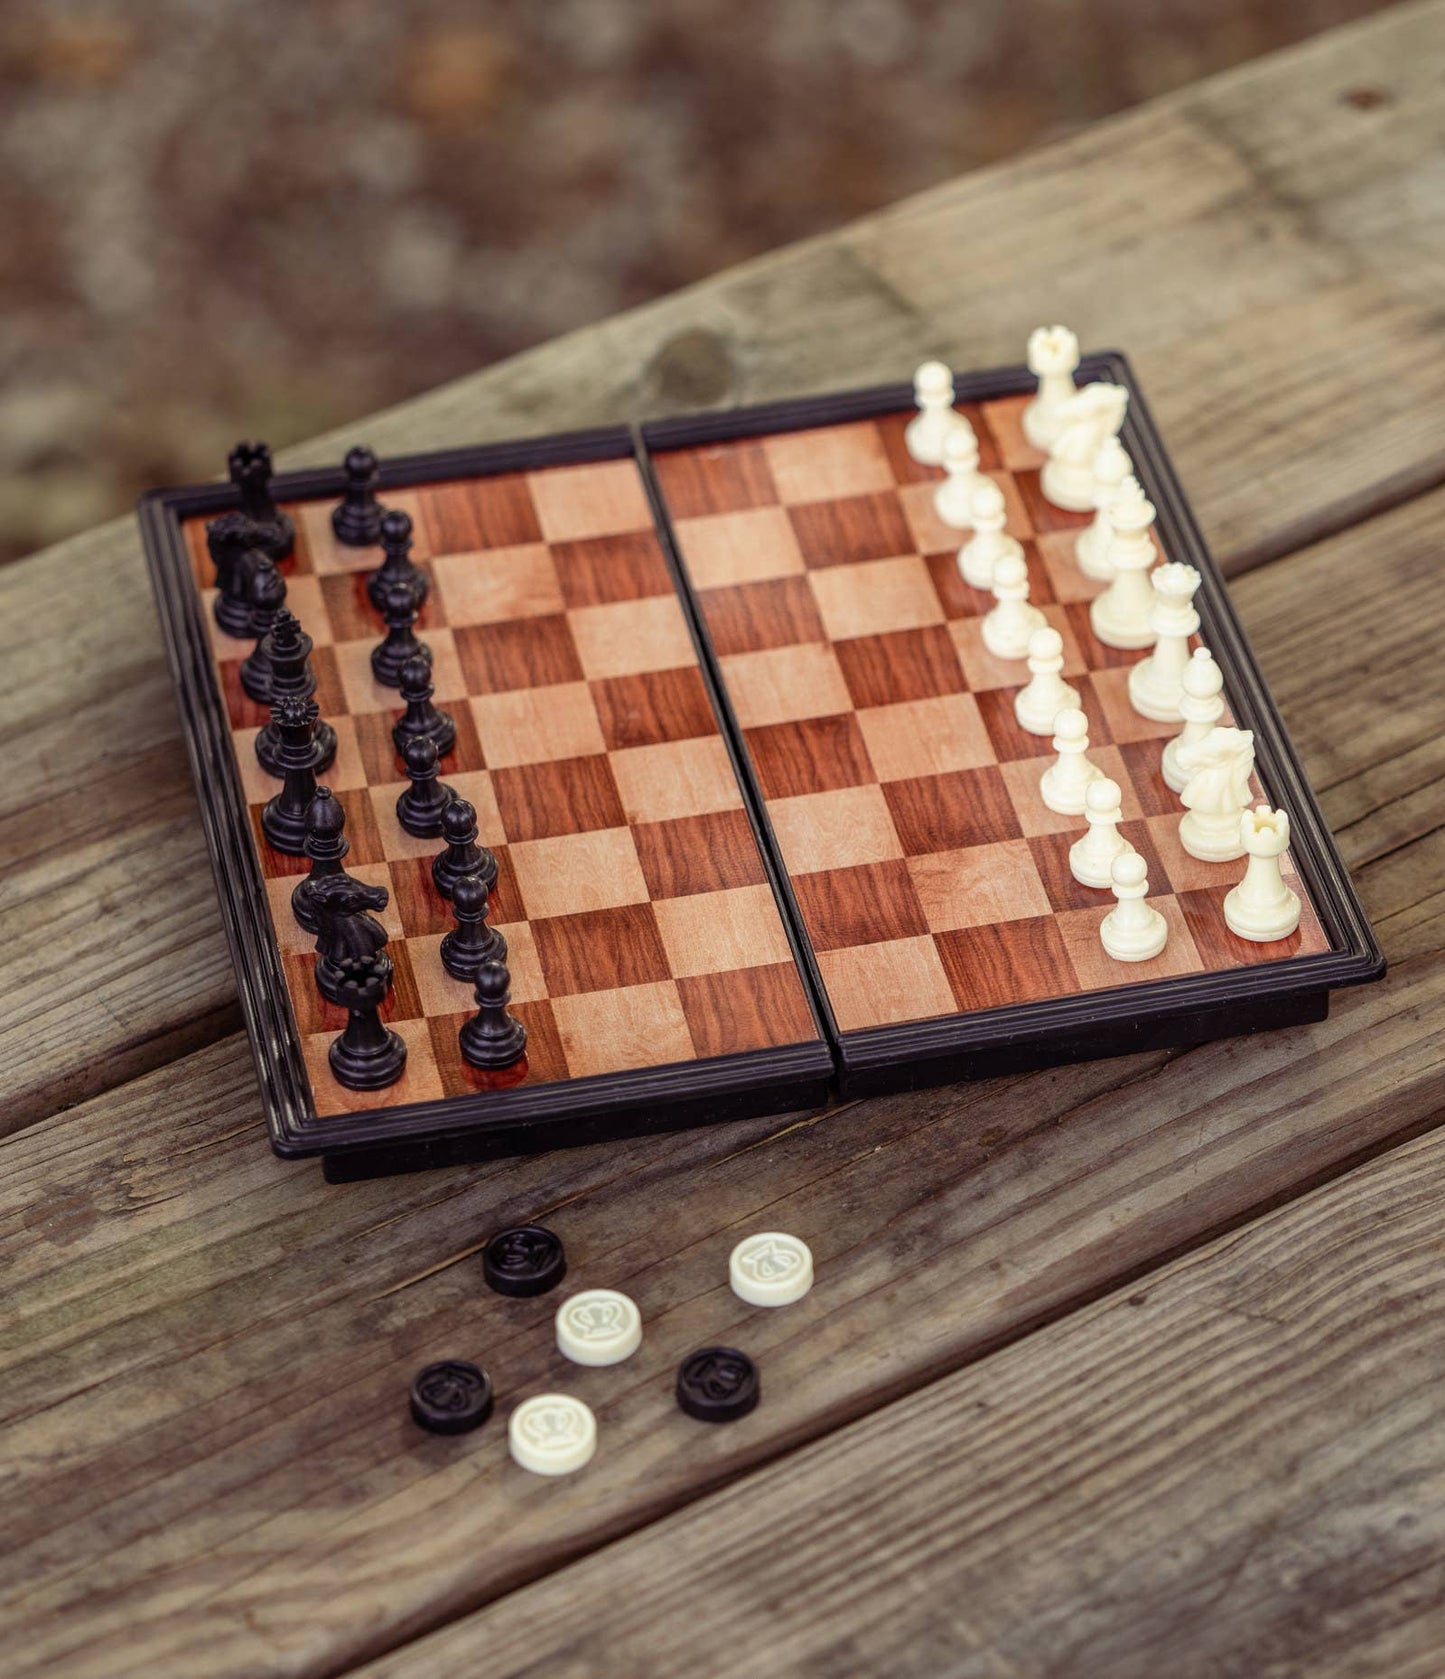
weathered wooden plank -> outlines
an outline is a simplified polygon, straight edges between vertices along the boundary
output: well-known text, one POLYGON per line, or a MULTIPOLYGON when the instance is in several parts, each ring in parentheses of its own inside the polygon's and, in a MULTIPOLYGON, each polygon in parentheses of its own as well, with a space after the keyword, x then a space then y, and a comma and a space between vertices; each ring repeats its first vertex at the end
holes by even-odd
POLYGON ((709 1675, 887 1673, 891 1679, 1039 1679, 1051 1675, 1354 1679, 1438 1675, 1445 1638, 1445 1352, 1439 1332, 1440 1207, 1445 1197, 1445 1138, 1439 1132, 1404 1146, 1120 1292, 433 1636, 365 1667, 357 1679, 446 1679, 460 1672, 657 1679, 704 1664, 709 1675))
POLYGON ((266 1153, 243 1049, 235 1038, 7 1140, 0 1209, 8 1326, 0 1342, 0 1450, 10 1510, 0 1574, 0 1636, 21 1675, 328 1674, 422 1632, 1024 1333, 1255 1210, 1436 1119, 1445 1081, 1434 1023, 1445 994, 1445 924, 1438 892, 1445 832, 1365 869, 1361 884, 1390 951, 1398 924, 1415 952, 1385 984, 1344 995, 1329 1022, 1289 1033, 855 1105, 814 1124, 768 1122, 336 1189, 266 1153), (451 1353, 481 1358, 504 1400, 560 1385, 596 1406, 605 1446, 585 1475, 556 1486, 508 1465, 501 1418, 464 1442, 423 1438, 404 1419, 404 1387, 418 1364, 451 1353), (500 1300, 482 1287, 474 1252, 489 1228, 527 1216, 546 1217, 568 1242, 572 1284, 612 1283, 638 1299, 648 1328, 641 1352, 617 1370, 578 1370, 551 1348, 549 1303, 500 1300), (681 1355, 712 1340, 741 1342, 763 1362, 769 1398, 751 1422, 711 1432, 674 1410, 670 1380, 681 1355), (747 1312, 726 1288, 726 1254, 738 1234, 761 1225, 795 1229, 814 1245, 822 1281, 806 1302, 779 1314, 747 1312))

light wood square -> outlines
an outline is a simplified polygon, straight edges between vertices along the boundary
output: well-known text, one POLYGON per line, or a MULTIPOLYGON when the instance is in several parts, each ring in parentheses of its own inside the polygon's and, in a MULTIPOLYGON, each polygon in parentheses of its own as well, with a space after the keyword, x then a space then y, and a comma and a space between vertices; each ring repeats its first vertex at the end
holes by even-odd
MULTIPOLYGON (((298 619, 315 646, 332 645, 334 632, 318 577, 308 574, 286 577, 287 588, 286 605, 298 619)), ((213 656, 220 662, 242 660, 252 652, 256 642, 251 637, 233 638, 220 629, 214 618, 214 608, 219 592, 214 587, 201 590, 201 607, 213 656)))
POLYGON ((795 875, 871 863, 904 856, 903 849, 881 787, 870 784, 770 801, 767 813, 789 872, 795 875))
MULTIPOLYGON (((1043 756, 1004 762, 999 767, 1024 834, 1030 836, 1054 833, 1082 833, 1088 828, 1084 816, 1055 813, 1044 804, 1039 789, 1040 778, 1055 758, 1055 753, 1047 752, 1043 756)), ((1117 783, 1121 791, 1123 821, 1142 819, 1143 814, 1124 760, 1116 746, 1090 746, 1088 756, 1104 775, 1117 783)))
POLYGON ((785 504, 842 499, 891 488, 896 482, 879 429, 871 420, 765 438, 762 445, 781 501, 785 504))
MULTIPOLYGON (((446 847, 441 836, 421 838, 407 833, 401 826, 396 814, 396 801, 409 783, 404 779, 369 788, 368 793, 373 808, 384 856, 390 860, 419 857, 432 858, 446 847)), ((480 843, 489 846, 501 845, 506 839, 489 772, 484 771, 443 774, 442 781, 458 797, 467 799, 476 808, 480 843)))
MULTIPOLYGON (((343 714, 332 723, 337 737, 336 756, 331 766, 318 775, 318 782, 339 791, 364 787, 368 780, 358 744, 354 719, 343 714)), ((259 727, 234 731, 233 738, 243 790, 247 804, 263 804, 282 788, 281 779, 272 777, 263 770, 255 754, 255 742, 262 731, 259 727)))
POLYGON ((957 1012, 953 994, 932 937, 918 937, 818 953, 817 960, 839 1029, 845 1032, 894 1023, 930 1018, 957 1012))
POLYGON ((341 1034, 337 1032, 311 1034, 302 1038, 303 1054, 318 1113, 327 1114, 402 1106, 441 1099, 445 1092, 425 1019, 393 1020, 386 1023, 407 1043, 408 1055, 402 1075, 395 1083, 380 1090, 351 1090, 337 1082, 328 1062, 329 1045, 341 1034))
POLYGON ((649 894, 630 828, 613 828, 512 843, 510 855, 525 910, 531 919, 604 909, 648 900, 649 894))
POLYGON ((859 710, 857 720, 879 781, 901 780, 984 766, 994 761, 993 748, 973 694, 955 694, 859 710))
MULTIPOLYGON (((376 682, 371 670, 370 653, 382 638, 379 634, 376 641, 350 641, 336 644, 335 655, 348 711, 354 715, 389 711, 399 716, 405 708, 397 690, 376 682)), ((450 628, 435 628, 427 631, 423 639, 432 652, 432 678, 437 704, 464 698, 467 690, 450 628)))
POLYGON ((629 823, 666 821, 742 807, 742 796, 722 737, 713 735, 613 752, 608 757, 629 823))
POLYGON ((1164 880, 1149 880, 1150 891, 1180 893, 1234 885, 1243 877, 1247 864, 1243 857, 1220 863, 1197 859, 1186 851, 1179 839, 1180 822, 1185 812, 1182 804, 1176 814, 1148 817, 1146 827, 1167 876, 1164 880))
POLYGON ((444 604, 448 623, 452 626, 500 622, 513 619, 562 612, 565 604, 556 565, 546 544, 528 544, 522 546, 443 556, 432 563, 433 580, 444 604))
MULTIPOLYGON (((1030 679, 1026 659, 1012 660, 1000 659, 988 650, 982 639, 982 617, 951 620, 947 625, 970 689, 977 693, 993 689, 1022 687, 1030 679)), ((1082 674, 1088 667, 1062 606, 1051 603, 1039 606, 1046 623, 1057 630, 1063 639, 1064 676, 1082 674)))
MULTIPOLYGON (((264 884, 279 948, 286 953, 304 954, 316 949, 316 935, 301 927, 291 909, 291 896, 304 876, 296 873, 267 878, 264 884)), ((371 912, 382 924, 393 941, 403 939, 404 927, 387 863, 347 865, 347 873, 369 885, 386 887, 391 895, 386 908, 379 912, 371 912)))
POLYGON ((853 705, 833 648, 819 642, 726 656, 719 661, 739 725, 746 729, 850 711, 853 705))
MULTIPOLYGON (((943 479, 941 472, 936 479, 904 485, 899 490, 900 502, 916 547, 921 554, 939 553, 958 549, 972 534, 968 529, 951 526, 940 518, 934 506, 936 492, 943 479)), ((1004 491, 1007 532, 1021 540, 1032 534, 1032 526, 1014 480, 1006 473, 995 471, 986 473, 1004 491)))
MULTIPOLYGON (((407 941, 412 970, 424 1014, 429 1018, 474 1011, 477 1007, 472 985, 451 976, 442 964, 440 950, 443 934, 412 937, 407 941)), ((511 1000, 514 1004, 543 1000, 548 994, 530 925, 524 921, 498 925, 497 929, 507 941, 506 962, 510 978, 511 1000)))
POLYGON ((992 844, 907 858, 907 865, 929 929, 934 932, 1048 915, 1052 909, 1027 840, 1006 840, 992 844))
POLYGON ((689 575, 698 590, 766 580, 802 572, 805 566, 792 523, 783 507, 767 506, 759 508, 677 520, 678 543, 689 575))
POLYGON ((944 621, 944 612, 923 559, 914 555, 815 569, 807 576, 827 632, 834 641, 919 627, 944 621))
POLYGON ((721 972, 791 961, 791 952, 771 889, 766 884, 662 900, 653 903, 655 917, 674 978, 721 972))
POLYGON ((642 1067, 689 1061, 697 1057, 675 981, 669 980, 619 989, 580 993, 554 998, 551 1005, 570 1075, 577 1078, 642 1067))
MULTIPOLYGON (((297 516, 314 570, 319 576, 372 570, 382 562, 383 554, 380 544, 368 547, 352 547, 337 542, 331 524, 331 514, 341 498, 309 503, 299 509, 297 516)), ((388 490, 378 494, 383 508, 406 512, 413 522, 411 557, 418 561, 429 558, 431 553, 430 535, 420 494, 412 490, 388 490)))
POLYGON ((672 595, 614 602, 572 610, 566 615, 584 673, 593 680, 694 665, 697 657, 680 604, 672 595))
POLYGON ((473 697, 469 702, 486 762, 493 769, 587 756, 604 752, 605 745, 590 688, 584 681, 473 697))
POLYGON ((544 538, 554 543, 653 528, 653 520, 640 475, 631 459, 550 468, 527 475, 528 486, 544 538))
POLYGON ((1128 681, 1132 666, 1109 666, 1094 671, 1089 680, 1098 698, 1102 712, 1116 743, 1150 740, 1159 741, 1161 757, 1164 744, 1182 729, 1182 722, 1157 721, 1144 717, 1134 709, 1128 694, 1128 681))
POLYGON ((1204 971, 1204 964, 1188 928, 1182 909, 1176 898, 1167 895, 1147 900, 1163 915, 1169 928, 1165 949, 1156 957, 1144 962, 1121 962, 1108 955, 1100 942, 1099 926, 1114 904, 1061 913, 1056 919, 1081 989, 1091 991, 1204 971))

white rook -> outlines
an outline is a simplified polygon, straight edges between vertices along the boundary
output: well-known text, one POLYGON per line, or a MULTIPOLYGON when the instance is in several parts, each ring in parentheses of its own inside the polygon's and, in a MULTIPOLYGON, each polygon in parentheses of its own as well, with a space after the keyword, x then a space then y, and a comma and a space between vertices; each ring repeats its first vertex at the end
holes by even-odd
POLYGON ((1284 883, 1279 859, 1288 845, 1290 831, 1288 815, 1263 803, 1243 813, 1240 819, 1240 840, 1249 859, 1243 879, 1225 896, 1223 910, 1226 925, 1239 937, 1261 943, 1286 938, 1296 930, 1300 917, 1300 899, 1284 883))

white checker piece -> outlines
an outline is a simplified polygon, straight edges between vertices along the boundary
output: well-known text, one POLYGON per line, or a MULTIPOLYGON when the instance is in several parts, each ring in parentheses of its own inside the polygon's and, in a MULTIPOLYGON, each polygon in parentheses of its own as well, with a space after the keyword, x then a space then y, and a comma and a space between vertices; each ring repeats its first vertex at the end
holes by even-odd
POLYGON ((811 1289, 814 1274, 812 1254, 808 1246, 798 1238, 781 1232, 763 1232, 744 1238, 732 1251, 729 1263, 730 1282, 734 1293, 749 1304, 770 1307, 786 1305, 801 1299, 811 1289))
POLYGON ((597 1438, 596 1421, 588 1405, 569 1395, 546 1393, 525 1400, 510 1416, 508 1431, 510 1453, 519 1466, 536 1474, 554 1476, 570 1473, 585 1466, 595 1453, 597 1438))

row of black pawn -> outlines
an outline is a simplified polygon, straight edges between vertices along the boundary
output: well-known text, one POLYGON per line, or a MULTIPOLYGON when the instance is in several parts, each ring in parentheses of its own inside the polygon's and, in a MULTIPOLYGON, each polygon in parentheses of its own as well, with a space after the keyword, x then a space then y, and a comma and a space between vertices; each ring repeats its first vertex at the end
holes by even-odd
MULTIPOLYGON (((348 875, 342 862, 349 849, 342 804, 316 778, 335 760, 336 733, 319 715, 309 636, 285 605, 286 588, 277 566, 294 548, 294 529, 270 497, 271 462, 264 444, 240 444, 230 456, 231 477, 241 493, 242 508, 207 525, 208 547, 217 572, 216 622, 228 635, 252 635, 257 643, 239 671, 245 692, 272 713, 256 740, 257 759, 283 786, 263 808, 262 829, 273 848, 311 859, 311 870, 292 895, 297 923, 317 936, 316 982, 323 998, 348 1012, 348 1025, 329 1050, 330 1063, 337 1080, 351 1088, 380 1089, 401 1077, 407 1054, 406 1042, 379 1019, 393 980, 387 933, 371 912, 386 908, 390 894, 348 875)), ((399 690, 407 709, 392 728, 409 781, 396 806, 402 828, 416 837, 445 837, 446 847, 432 862, 433 883, 451 903, 457 926, 441 940, 442 963, 453 976, 472 983, 479 1012, 459 1029, 460 1052, 473 1067, 495 1070, 516 1064, 525 1051, 526 1029, 509 1011, 510 985, 504 936, 487 924, 489 895, 497 880, 497 859, 479 843, 475 808, 439 781, 439 757, 455 743, 455 721, 432 703, 431 653, 413 632, 429 581, 410 559, 412 525, 405 512, 382 509, 375 500, 376 459, 368 449, 353 449, 346 458, 348 489, 331 520, 338 539, 358 547, 382 540, 384 561, 367 580, 368 596, 387 621, 387 636, 371 654, 376 679, 399 690)))

